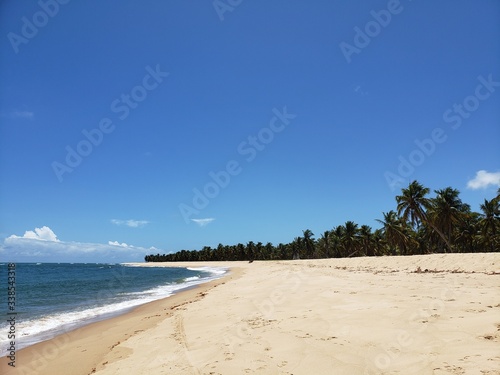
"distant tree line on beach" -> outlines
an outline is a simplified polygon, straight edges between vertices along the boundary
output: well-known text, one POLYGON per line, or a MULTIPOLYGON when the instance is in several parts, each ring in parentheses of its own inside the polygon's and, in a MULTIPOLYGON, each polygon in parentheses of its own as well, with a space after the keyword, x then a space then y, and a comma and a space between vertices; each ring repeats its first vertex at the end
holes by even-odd
POLYGON ((299 259, 335 258, 361 256, 406 255, 438 253, 496 252, 500 251, 500 188, 496 197, 480 205, 481 212, 472 212, 469 205, 461 201, 459 191, 450 187, 433 191, 436 195, 432 198, 428 197, 430 190, 414 180, 396 196, 397 208, 383 214, 382 219, 376 220, 383 226, 373 231, 370 226, 357 224, 352 221, 348 221, 322 233, 316 240, 311 230, 307 229, 298 237, 288 244, 255 243, 251 241, 246 244, 226 245, 220 244, 215 248, 206 246, 199 250, 182 250, 175 253, 150 255, 145 256, 145 262, 206 261, 276 260, 299 259))

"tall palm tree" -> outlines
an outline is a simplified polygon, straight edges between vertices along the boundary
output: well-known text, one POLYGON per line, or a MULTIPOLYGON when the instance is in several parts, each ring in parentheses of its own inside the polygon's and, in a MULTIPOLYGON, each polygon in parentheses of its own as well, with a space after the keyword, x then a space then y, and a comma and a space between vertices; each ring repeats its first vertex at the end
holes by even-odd
POLYGON ((202 251, 204 259, 205 260, 213 260, 212 257, 212 250, 210 246, 204 246, 201 251, 202 251))
POLYGON ((276 248, 276 258, 277 260, 281 259, 282 260, 289 259, 291 258, 289 248, 290 250, 290 245, 288 244, 279 243, 277 247, 276 248))
POLYGON ((456 230, 456 248, 461 252, 475 252, 479 250, 477 245, 478 241, 479 225, 480 215, 475 212, 471 212, 464 215, 463 219, 460 222, 456 230))
POLYGON ((360 244, 358 235, 359 231, 358 225, 352 221, 347 221, 344 226, 345 229, 341 240, 342 245, 346 252, 346 257, 350 257, 356 254, 360 249, 360 244))
POLYGON ((331 257, 330 252, 330 247, 331 231, 327 230, 321 236, 318 240, 317 243, 318 249, 320 252, 320 257, 330 258, 331 257))
POLYGON ((331 238, 332 236, 331 242, 333 250, 333 256, 337 258, 341 257, 346 256, 344 246, 343 248, 342 239, 344 235, 345 229, 346 228, 342 225, 338 225, 331 233, 331 238))
POLYGON ((381 229, 376 229, 373 234, 374 255, 378 256, 386 254, 385 253, 384 249, 385 245, 383 230, 381 229))
POLYGON ((246 256, 245 250, 245 246, 241 243, 239 243, 236 245, 236 249, 238 260, 245 260, 246 256))
POLYGON ((429 190, 415 180, 409 184, 408 188, 402 188, 402 195, 396 196, 397 206, 397 212, 400 217, 402 217, 405 222, 409 222, 414 226, 418 226, 426 220, 426 210, 430 208, 431 204, 425 196, 429 193, 429 190))
POLYGON ((269 242, 268 241, 264 247, 265 257, 265 259, 269 260, 274 258, 275 250, 276 250, 272 243, 269 242))
POLYGON ((454 242, 452 237, 454 230, 464 217, 466 212, 470 211, 470 207, 464 204, 459 197, 459 191, 450 187, 444 188, 446 189, 434 190, 437 195, 434 199, 430 199, 431 207, 428 212, 428 219, 432 221, 435 226, 445 235, 450 243, 454 242))
POLYGON ((258 242, 255 246, 255 255, 254 259, 258 260, 262 260, 263 258, 263 254, 264 246, 262 242, 258 242))
POLYGON ((247 244, 246 249, 248 260, 251 261, 255 260, 255 244, 253 241, 249 241, 247 244))
POLYGON ((372 229, 370 226, 366 225, 362 225, 360 228, 359 233, 361 248, 362 248, 361 253, 366 256, 373 256, 374 254, 373 238, 372 229))
POLYGON ((293 242, 291 243, 292 251, 292 256, 293 260, 297 260, 300 259, 300 252, 302 245, 303 240, 302 239, 301 237, 295 237, 293 242))
POLYGON ((486 244, 489 245, 491 251, 499 250, 497 247, 498 239, 497 237, 499 232, 500 226, 500 201, 495 198, 489 201, 485 199, 484 203, 479 206, 482 211, 482 217, 479 224, 486 244))
POLYGON ((409 222, 418 228, 420 224, 429 225, 443 240, 450 251, 452 251, 451 245, 445 235, 433 224, 431 220, 428 221, 427 212, 432 206, 430 200, 425 197, 429 192, 429 190, 415 180, 407 187, 402 189, 402 194, 396 197, 398 214, 405 222, 409 222))
POLYGON ((401 221, 398 217, 395 211, 392 210, 386 213, 383 212, 383 220, 376 220, 383 225, 382 230, 386 241, 390 248, 391 253, 395 254, 395 250, 399 250, 399 253, 404 253, 406 248, 407 248, 410 240, 408 238, 403 225, 401 221))
POLYGON ((304 245, 306 248, 308 258, 311 259, 314 257, 314 247, 315 243, 313 238, 314 234, 311 230, 307 229, 303 231, 303 237, 304 245))

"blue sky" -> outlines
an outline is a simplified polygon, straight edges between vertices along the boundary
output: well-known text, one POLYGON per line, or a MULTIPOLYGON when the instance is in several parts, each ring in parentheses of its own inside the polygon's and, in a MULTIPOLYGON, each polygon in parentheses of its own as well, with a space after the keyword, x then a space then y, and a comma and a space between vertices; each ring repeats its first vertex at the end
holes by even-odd
POLYGON ((400 188, 415 178, 433 190, 451 186, 460 190, 462 199, 476 210, 485 198, 492 199, 500 183, 500 22, 500 1, 395 1, 180 1, 9 1, 0 4, 1 57, 0 72, 0 252, 6 261, 118 261, 141 260, 144 254, 252 241, 288 242, 309 228, 317 235, 348 220, 378 228, 376 220, 393 208, 400 188))

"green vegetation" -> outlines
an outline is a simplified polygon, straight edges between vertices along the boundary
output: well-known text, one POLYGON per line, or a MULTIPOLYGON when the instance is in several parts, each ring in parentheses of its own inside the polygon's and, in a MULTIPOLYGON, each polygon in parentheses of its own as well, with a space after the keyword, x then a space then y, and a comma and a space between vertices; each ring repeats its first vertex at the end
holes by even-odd
POLYGON ((374 231, 367 225, 360 226, 351 221, 324 232, 316 241, 311 230, 304 230, 301 237, 296 237, 291 243, 278 245, 249 242, 245 245, 240 243, 232 246, 219 244, 215 249, 207 246, 200 250, 183 250, 175 253, 150 255, 145 257, 145 262, 172 261, 225 261, 248 260, 276 260, 295 259, 336 258, 358 256, 407 255, 451 252, 455 253, 476 252, 500 252, 500 188, 496 197, 489 201, 485 200, 480 206, 481 213, 473 212, 468 204, 463 203, 459 197, 459 191, 450 187, 435 191, 435 198, 427 198, 430 190, 415 180, 396 197, 397 211, 384 212, 382 220, 377 220, 383 227, 374 231))

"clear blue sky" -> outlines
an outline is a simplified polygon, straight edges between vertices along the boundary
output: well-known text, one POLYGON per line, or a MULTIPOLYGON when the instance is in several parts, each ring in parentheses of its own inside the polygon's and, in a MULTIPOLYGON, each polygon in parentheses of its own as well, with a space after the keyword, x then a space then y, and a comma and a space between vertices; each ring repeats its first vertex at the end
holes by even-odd
POLYGON ((415 178, 432 190, 451 186, 460 190, 462 199, 477 210, 484 199, 493 197, 500 181, 500 2, 495 0, 399 1, 233 1, 147 1, 22 1, 7 0, 0 4, 0 252, 3 259, 16 261, 141 260, 144 253, 165 252, 252 241, 287 243, 308 228, 317 234, 350 220, 377 228, 376 219, 393 208, 401 185, 389 186, 387 175, 405 184, 415 178), (231 174, 225 174, 216 186, 211 175, 229 167, 231 174), (194 188, 207 195, 193 204, 194 188), (425 139, 426 154, 414 142, 425 139), (93 134, 93 145, 83 132, 93 134))

